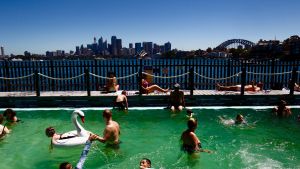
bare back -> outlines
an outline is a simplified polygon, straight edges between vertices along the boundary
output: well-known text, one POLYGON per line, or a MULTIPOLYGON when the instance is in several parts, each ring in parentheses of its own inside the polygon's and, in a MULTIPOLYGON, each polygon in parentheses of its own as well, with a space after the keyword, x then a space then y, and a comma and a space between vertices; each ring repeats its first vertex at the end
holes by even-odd
POLYGON ((118 123, 114 121, 111 120, 106 126, 106 127, 103 134, 107 144, 112 144, 110 145, 118 144, 119 142, 120 128, 118 123))

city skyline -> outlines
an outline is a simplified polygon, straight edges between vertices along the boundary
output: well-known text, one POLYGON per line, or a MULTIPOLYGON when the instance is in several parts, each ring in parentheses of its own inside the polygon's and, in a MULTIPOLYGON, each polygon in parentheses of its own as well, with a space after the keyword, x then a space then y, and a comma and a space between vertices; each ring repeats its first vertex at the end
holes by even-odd
POLYGON ((275 38, 281 41, 293 35, 300 35, 300 26, 299 19, 300 13, 298 9, 300 2, 293 0, 286 2, 279 0, 266 0, 262 1, 254 0, 247 2, 235 0, 228 2, 220 0, 206 1, 199 2, 195 0, 191 0, 187 2, 170 0, 162 1, 156 0, 147 2, 135 0, 130 0, 126 1, 116 0, 108 2, 104 1, 89 0, 85 1, 80 0, 46 1, 30 0, 24 1, 12 0, 0 2, 1 6, 3 7, 0 11, 1 27, 0 36, 0 46, 5 47, 5 54, 23 54, 26 50, 34 53, 43 54, 47 51, 62 49, 66 51, 75 50, 75 46, 82 44, 86 45, 92 42, 92 37, 103 37, 109 41, 109 37, 114 35, 123 39, 122 44, 127 47, 129 43, 142 42, 155 42, 159 44, 163 44, 169 40, 172 44, 172 48, 176 48, 179 50, 190 50, 205 49, 209 47, 215 47, 221 43, 229 39, 245 39, 256 43, 260 39, 270 40, 275 38))

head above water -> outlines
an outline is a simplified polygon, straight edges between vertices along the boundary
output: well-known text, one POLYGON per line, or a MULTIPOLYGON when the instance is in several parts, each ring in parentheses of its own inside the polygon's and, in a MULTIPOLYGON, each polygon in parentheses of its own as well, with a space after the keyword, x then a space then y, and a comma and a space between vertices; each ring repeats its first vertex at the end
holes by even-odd
POLYGON ((151 166, 151 161, 147 158, 143 158, 140 162, 140 166, 144 167, 145 168, 150 168, 151 166))
POLYGON ((193 111, 191 109, 187 109, 186 112, 187 115, 192 115, 193 111))
POLYGON ((236 119, 237 122, 243 122, 244 120, 244 119, 243 115, 239 114, 237 114, 236 119))
POLYGON ((46 127, 45 134, 49 137, 54 137, 52 136, 56 133, 54 128, 52 127, 48 127, 47 129, 46 127))
POLYGON ((111 110, 107 109, 106 108, 103 112, 103 114, 102 114, 104 118, 109 119, 113 118, 112 117, 112 113, 111 110))
POLYGON ((4 116, 8 118, 12 118, 12 117, 16 116, 16 112, 13 110, 9 108, 5 110, 3 114, 4 116))
POLYGON ((73 168, 71 164, 72 163, 66 162, 64 162, 60 164, 59 169, 72 169, 73 168))
POLYGON ((196 119, 192 118, 190 118, 187 123, 188 129, 191 130, 195 130, 196 129, 198 124, 196 119))

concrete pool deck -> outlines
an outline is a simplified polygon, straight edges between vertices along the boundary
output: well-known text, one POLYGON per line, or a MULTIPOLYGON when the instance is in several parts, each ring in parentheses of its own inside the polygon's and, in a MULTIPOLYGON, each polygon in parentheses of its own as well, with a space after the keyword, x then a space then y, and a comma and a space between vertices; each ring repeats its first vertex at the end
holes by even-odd
MULTIPOLYGON (((41 92, 39 97, 37 97, 35 92, 0 92, 0 108, 15 107, 23 108, 32 107, 113 107, 113 101, 117 95, 117 93, 102 93, 99 91, 91 91, 91 96, 88 97, 86 91, 61 91, 57 92, 41 92)), ((253 93, 245 92, 245 96, 241 96, 239 92, 209 90, 194 90, 194 95, 191 97, 189 90, 183 90, 185 94, 186 106, 266 106, 275 105, 281 99, 285 99, 289 105, 300 105, 300 92, 295 92, 293 96, 289 95, 289 90, 276 90, 264 91, 253 93)), ((170 92, 166 93, 152 93, 148 95, 138 95, 136 91, 128 91, 128 97, 129 107, 137 106, 144 107, 148 107, 167 106, 170 92)))

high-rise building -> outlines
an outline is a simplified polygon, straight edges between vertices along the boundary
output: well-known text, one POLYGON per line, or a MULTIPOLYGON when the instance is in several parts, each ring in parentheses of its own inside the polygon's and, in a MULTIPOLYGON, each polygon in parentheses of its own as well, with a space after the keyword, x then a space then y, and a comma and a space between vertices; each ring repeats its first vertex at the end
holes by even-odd
POLYGON ((1 47, 1 54, 0 52, 1 55, 0 56, 4 57, 5 55, 4 51, 4 47, 2 45, 1 47))
POLYGON ((111 49, 110 53, 113 55, 117 55, 117 40, 116 36, 112 36, 111 39, 111 49))
POLYGON ((165 48, 165 52, 167 52, 171 51, 171 44, 172 43, 168 42, 164 44, 165 48))
POLYGON ((131 43, 129 43, 129 48, 133 48, 133 44, 131 43))
POLYGON ((121 48, 122 50, 122 39, 118 39, 116 40, 117 46, 117 55, 120 55, 118 56, 122 55, 121 48))
POLYGON ((141 50, 142 52, 142 47, 141 43, 135 43, 135 53, 136 55, 140 54, 141 50))
POLYGON ((155 43, 154 42, 153 49, 153 54, 156 54, 160 52, 160 46, 155 43))
POLYGON ((153 53, 153 43, 151 42, 143 42, 143 49, 150 57, 153 53))

